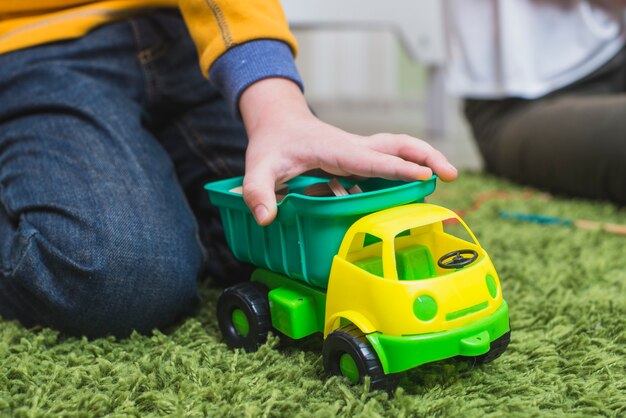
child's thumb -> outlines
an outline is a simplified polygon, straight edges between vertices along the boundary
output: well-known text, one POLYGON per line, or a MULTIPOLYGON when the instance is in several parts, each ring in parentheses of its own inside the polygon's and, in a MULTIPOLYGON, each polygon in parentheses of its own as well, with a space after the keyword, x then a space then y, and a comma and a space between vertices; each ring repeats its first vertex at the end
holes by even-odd
POLYGON ((275 183, 274 177, 271 173, 258 170, 245 174, 243 185, 243 194, 244 200, 251 211, 256 221, 260 225, 265 226, 269 224, 274 220, 277 211, 276 206, 275 183))

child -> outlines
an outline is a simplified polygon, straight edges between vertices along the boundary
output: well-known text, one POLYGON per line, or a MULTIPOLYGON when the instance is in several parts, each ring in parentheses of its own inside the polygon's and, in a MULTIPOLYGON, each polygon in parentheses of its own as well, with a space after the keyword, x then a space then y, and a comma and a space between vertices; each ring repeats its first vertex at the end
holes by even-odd
POLYGON ((363 138, 318 121, 308 110, 292 58, 296 48, 277 0, 250 0, 243 2, 220 0, 180 0, 185 25, 174 0, 112 1, 57 0, 53 1, 2 2, 0 10, 0 132, 0 314, 28 325, 43 324, 77 336, 127 335, 133 330, 144 332, 169 324, 198 304, 196 281, 206 265, 210 274, 226 281, 238 280, 241 272, 223 245, 223 234, 201 186, 207 181, 243 174, 245 157, 244 197, 259 224, 268 225, 276 215, 274 185, 315 167, 336 175, 352 174, 409 180, 426 179, 434 172, 444 180, 454 180, 456 171, 441 154, 421 140, 402 135, 380 134, 363 138), (198 69, 196 50, 200 57, 200 68, 213 82, 209 84, 198 69))

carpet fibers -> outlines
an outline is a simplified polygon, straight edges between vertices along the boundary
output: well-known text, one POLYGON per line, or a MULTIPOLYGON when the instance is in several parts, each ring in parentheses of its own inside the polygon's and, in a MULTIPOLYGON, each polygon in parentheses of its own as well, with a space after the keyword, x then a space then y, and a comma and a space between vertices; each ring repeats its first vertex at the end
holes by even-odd
POLYGON ((626 224, 626 211, 609 204, 551 197, 482 175, 466 173, 455 184, 440 184, 430 201, 455 209, 466 209, 464 217, 496 264, 510 308, 512 341, 506 353, 493 363, 475 369, 454 360, 423 366, 404 374, 395 398, 362 386, 352 387, 340 378, 324 379, 321 358, 321 336, 301 342, 284 342, 274 337, 254 355, 228 349, 221 341, 214 315, 219 290, 203 284, 204 305, 196 315, 175 327, 149 336, 134 335, 125 340, 68 338, 50 329, 26 329, 14 322, 0 320, 0 416, 30 417, 41 416, 142 416, 233 416, 369 417, 384 416, 581 416, 626 416, 626 237, 602 232, 502 219, 501 210, 626 224))

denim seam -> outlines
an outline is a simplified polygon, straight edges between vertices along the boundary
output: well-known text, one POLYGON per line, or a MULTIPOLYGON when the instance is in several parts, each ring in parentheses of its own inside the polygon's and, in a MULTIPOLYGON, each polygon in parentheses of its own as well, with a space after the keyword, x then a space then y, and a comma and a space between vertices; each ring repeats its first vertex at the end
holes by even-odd
POLYGON ((31 244, 32 240, 39 232, 35 230, 29 234, 26 239, 26 242, 21 251, 18 258, 17 262, 7 268, 3 266, 3 274, 6 276, 13 276, 15 272, 19 269, 27 253, 27 251, 31 244))
POLYGON ((10 209, 6 203, 6 199, 4 198, 5 194, 5 188, 4 184, 0 181, 0 203, 3 207, 6 212, 9 216, 13 217, 16 215, 10 209))
POLYGON ((157 81, 150 70, 150 61, 143 55, 151 55, 152 53, 150 48, 143 48, 144 43, 135 19, 127 19, 137 47, 137 53, 136 55, 139 65, 144 76, 144 84, 146 88, 146 95, 148 100, 153 99, 158 96, 159 89, 157 81))
MULTIPOLYGON (((13 296, 20 299, 18 304, 25 305, 25 308, 31 312, 30 318, 38 317, 36 318, 42 318, 42 325, 47 326, 45 318, 41 311, 41 306, 31 302, 23 297, 20 292, 16 288, 16 284, 19 285, 19 282, 8 280, 5 283, 5 290, 8 288, 12 290, 14 295, 13 296)), ((28 250, 35 236, 41 233, 35 229, 28 237, 17 262, 11 269, 3 269, 3 274, 5 278, 10 278, 15 279, 15 273, 21 266, 26 256, 28 250)), ((14 308, 13 312, 15 312, 14 308)))
MULTIPOLYGON (((1 181, 0 184, 0 204, 10 219, 14 217, 14 215, 6 203, 6 199, 4 198, 5 194, 5 188, 1 181)), ((12 275, 12 269, 5 266, 2 262, 2 258, 0 258, 0 267, 3 275, 8 276, 12 275)), ((5 239, 8 237, 0 237, 0 239, 5 239)))
POLYGON ((158 41, 153 47, 149 48, 141 49, 137 55, 139 59, 142 64, 149 64, 154 61, 164 56, 169 52, 170 46, 169 44, 162 41, 158 41))
POLYGON ((192 151, 205 162, 206 166, 215 174, 221 177, 227 176, 231 174, 227 162, 216 153, 211 152, 210 147, 205 145, 200 136, 182 116, 175 124, 192 151))

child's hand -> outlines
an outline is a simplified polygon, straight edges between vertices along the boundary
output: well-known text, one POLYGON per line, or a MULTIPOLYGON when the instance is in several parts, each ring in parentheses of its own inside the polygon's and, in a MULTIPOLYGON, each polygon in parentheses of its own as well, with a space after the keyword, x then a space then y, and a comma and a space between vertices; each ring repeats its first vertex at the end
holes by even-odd
POLYGON ((267 225, 276 217, 276 199, 274 191, 275 186, 311 169, 320 168, 329 173, 340 176, 353 175, 410 181, 430 178, 434 171, 444 182, 456 179, 457 171, 441 153, 423 141, 406 135, 378 134, 366 137, 351 134, 320 121, 311 113, 299 88, 292 81, 276 78, 260 80, 246 89, 242 95, 240 102, 241 113, 249 136, 249 142, 246 154, 246 171, 243 183, 243 197, 259 224, 267 225))

